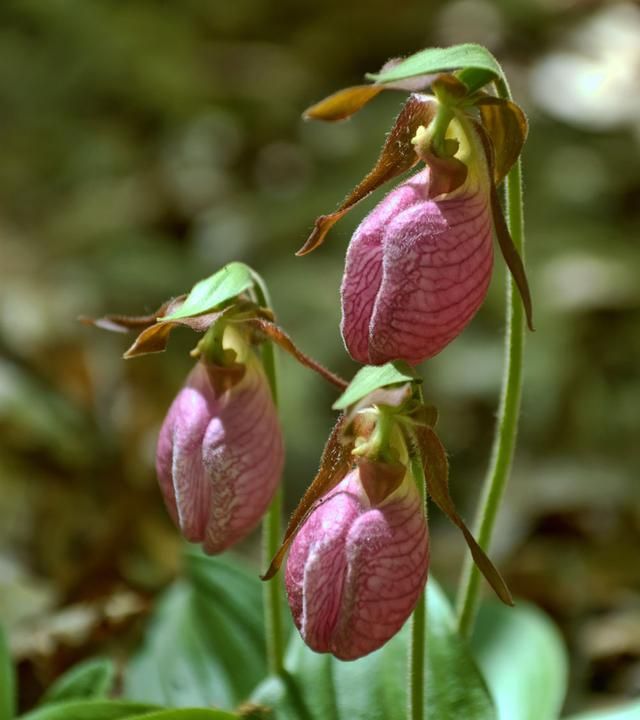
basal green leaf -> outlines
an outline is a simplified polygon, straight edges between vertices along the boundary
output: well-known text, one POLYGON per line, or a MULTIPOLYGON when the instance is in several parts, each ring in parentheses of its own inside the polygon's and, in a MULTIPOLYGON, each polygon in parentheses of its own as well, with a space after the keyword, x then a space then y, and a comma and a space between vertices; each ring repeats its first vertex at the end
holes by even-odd
POLYGON ((254 283, 254 276, 251 268, 240 262, 231 262, 211 276, 197 283, 192 289, 181 306, 176 311, 161 318, 161 322, 199 315, 213 310, 252 287, 254 283))
POLYGON ((365 366, 358 371, 344 392, 333 405, 333 409, 343 410, 377 389, 391 385, 409 382, 421 382, 409 366, 400 361, 394 361, 381 366, 365 366))
POLYGON ((112 661, 105 658, 94 658, 74 666, 52 684, 42 698, 42 703, 48 703, 64 701, 106 697, 113 687, 115 673, 115 669, 112 661))
POLYGON ((640 702, 634 702, 629 704, 625 704, 608 710, 600 710, 572 716, 566 720, 638 720, 640 717, 640 702))
POLYGON ((15 713, 15 680, 13 666, 6 637, 1 625, 0 627, 0 720, 12 720, 15 713))
MULTIPOLYGON (((289 676, 284 679, 269 678, 258 687, 251 700, 257 704, 274 708, 276 720, 405 720, 407 703, 406 684, 409 626, 408 622, 401 632, 380 650, 355 662, 342 662, 329 655, 316 654, 307 648, 297 633, 292 638, 286 660, 289 676)), ((456 632, 449 603, 435 581, 431 577, 428 582, 426 703, 425 716, 432 720, 450 720, 455 717, 470 720, 496 720, 495 710, 487 688, 466 644, 456 632)))
POLYGON ((460 79, 473 89, 480 87, 479 82, 497 78, 502 76, 502 70, 497 61, 487 49, 477 44, 469 43, 443 48, 428 48, 412 55, 393 65, 380 73, 366 75, 369 79, 379 83, 389 83, 424 74, 431 74, 462 69, 476 71, 472 74, 461 74, 460 79))
POLYGON ((100 700, 84 701, 59 702, 46 705, 22 716, 19 720, 131 720, 146 717, 148 713, 157 710, 157 706, 139 703, 100 700))
POLYGON ((124 694, 128 698, 178 707, 201 706, 231 709, 244 700, 255 686, 266 674, 266 666, 262 620, 261 587, 257 571, 251 573, 229 557, 211 558, 189 548, 184 559, 186 578, 168 591, 156 608, 143 646, 125 671, 124 694))
POLYGON ((472 642, 472 649, 493 694, 500 720, 557 720, 565 697, 568 670, 566 652, 561 636, 548 618, 538 608, 519 602, 514 609, 491 603, 481 608, 472 642))
POLYGON ((214 709, 198 708, 183 708, 179 709, 174 709, 162 710, 146 714, 134 720, 233 720, 238 718, 238 715, 223 711, 214 709))

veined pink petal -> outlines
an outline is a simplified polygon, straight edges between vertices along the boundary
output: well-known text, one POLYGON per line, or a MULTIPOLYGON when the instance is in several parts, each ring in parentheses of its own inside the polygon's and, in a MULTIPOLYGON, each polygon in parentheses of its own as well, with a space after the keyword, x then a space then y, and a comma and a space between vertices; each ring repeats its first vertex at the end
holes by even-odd
POLYGON ((157 469, 160 486, 169 512, 187 540, 202 543, 206 553, 218 553, 243 538, 256 526, 271 500, 281 475, 284 459, 283 440, 275 408, 264 372, 256 360, 249 358, 243 378, 230 389, 216 393, 205 365, 199 361, 171 406, 159 435, 157 454, 157 469))
POLYGON ((401 359, 415 365, 438 353, 464 329, 483 302, 489 285, 493 261, 492 222, 488 184, 481 182, 470 182, 467 189, 431 201, 427 196, 429 173, 427 168, 408 180, 387 196, 370 214, 356 231, 349 248, 342 287, 343 309, 342 331, 347 348, 353 357, 363 363, 382 364, 390 360, 401 359), (376 276, 366 270, 372 264, 370 245, 375 246, 376 276), (361 228, 365 228, 369 244, 365 245, 361 228))
POLYGON ((172 518, 186 539, 192 542, 201 542, 204 537, 211 497, 211 483, 204 470, 201 453, 203 440, 212 416, 217 413, 217 402, 204 366, 199 362, 191 372, 184 387, 178 393, 167 415, 160 432, 156 460, 157 474, 166 504, 172 518))
POLYGON ((385 227, 395 215, 412 206, 420 199, 421 188, 404 182, 388 194, 361 223, 354 233, 348 248, 345 269, 341 289, 342 311, 341 332, 348 350, 353 358, 365 364, 369 362, 369 328, 376 298, 382 281, 383 257, 382 243, 385 227))
POLYGON ((267 509, 281 476, 284 462, 284 447, 278 419, 268 384, 261 367, 257 363, 247 364, 246 374, 240 383, 220 397, 218 414, 209 423, 202 447, 202 459, 207 476, 215 480, 212 484, 212 499, 204 546, 206 553, 219 553, 244 537, 256 526, 267 509))
POLYGON ((293 618, 306 643, 316 652, 329 652, 344 660, 356 659, 378 649, 400 629, 413 610, 426 582, 428 563, 428 541, 426 521, 421 499, 412 479, 408 475, 399 488, 378 506, 371 506, 356 469, 347 475, 310 516, 298 533, 292 545, 287 563, 286 582, 293 618))

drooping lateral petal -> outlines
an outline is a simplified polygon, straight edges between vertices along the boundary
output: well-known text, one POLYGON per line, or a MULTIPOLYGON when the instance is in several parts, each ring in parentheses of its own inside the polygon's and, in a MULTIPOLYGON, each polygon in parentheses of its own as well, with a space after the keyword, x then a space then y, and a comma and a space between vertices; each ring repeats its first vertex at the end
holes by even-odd
POLYGON ((343 202, 334 213, 317 217, 313 230, 303 247, 298 251, 298 255, 307 254, 322 244, 329 229, 357 203, 383 184, 408 170, 416 164, 418 159, 411 142, 419 126, 427 126, 435 116, 436 106, 435 99, 422 95, 414 94, 408 98, 387 138, 380 155, 374 167, 343 202))
POLYGON ((428 491, 429 495, 438 506, 447 516, 462 532, 476 565, 501 600, 508 605, 513 605, 513 600, 510 592, 505 582, 497 569, 483 550, 478 544, 456 509, 449 492, 448 482, 449 470, 446 452, 440 440, 432 428, 424 426, 417 426, 414 430, 420 452, 422 457, 428 491))
POLYGON ((298 348, 288 334, 279 326, 275 323, 265 319, 256 317, 244 321, 244 324, 254 329, 261 339, 267 338, 275 343, 287 352, 299 362, 306 367, 313 370, 337 387, 343 390, 347 387, 347 382, 323 366, 298 348))
POLYGON ((318 471, 313 481, 305 493, 290 519, 285 532, 282 543, 265 574, 260 577, 264 581, 270 580, 278 571, 287 551, 299 528, 316 506, 340 481, 348 471, 353 462, 351 454, 353 443, 344 442, 343 437, 344 424, 345 418, 342 414, 338 419, 324 447, 318 471))
MULTIPOLYGON (((525 312, 528 328, 534 331, 532 301, 526 272, 522 258, 516 247, 505 219, 498 195, 495 183, 491 183, 490 195, 495 233, 504 259, 508 267, 520 295, 525 312)), ((496 161, 493 143, 486 130, 480 123, 472 122, 483 144, 489 165, 492 170, 496 161)))

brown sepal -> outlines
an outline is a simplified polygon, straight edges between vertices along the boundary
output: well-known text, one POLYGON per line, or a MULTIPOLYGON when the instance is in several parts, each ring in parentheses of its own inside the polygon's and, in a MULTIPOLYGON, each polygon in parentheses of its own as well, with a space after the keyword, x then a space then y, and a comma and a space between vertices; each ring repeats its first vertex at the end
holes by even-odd
POLYGON ((140 316, 131 316, 116 314, 110 314, 106 315, 101 318, 93 318, 86 316, 81 316, 77 319, 84 324, 93 326, 110 331, 125 333, 131 330, 145 328, 155 324, 158 319, 177 310, 182 304, 186 298, 186 294, 169 300, 162 304, 155 312, 148 315, 140 316))
MULTIPOLYGON (((502 254, 512 276, 521 298, 524 307, 528 328, 532 331, 534 330, 532 301, 525 269, 520 254, 515 246, 505 219, 495 183, 490 180, 490 196, 493 222, 496 235, 502 254)), ((495 150, 492 142, 485 129, 480 123, 472 121, 483 143, 490 170, 492 174, 495 161, 495 150)))
MULTIPOLYGON (((435 79, 442 77, 437 74, 427 74, 382 84, 366 84, 348 87, 335 92, 306 109, 303 114, 303 118, 330 122, 334 122, 349 118, 385 90, 401 90, 411 92, 418 92, 430 86, 435 79)), ((383 72, 402 62, 403 58, 393 58, 386 62, 379 72, 383 72)), ((465 86, 452 76, 448 76, 461 85, 465 86)))
POLYGON ((99 318, 93 318, 82 315, 78 318, 82 323, 115 332, 125 333, 131 330, 142 330, 130 348, 122 356, 127 359, 146 354, 162 352, 166 349, 171 331, 178 325, 186 326, 198 333, 203 333, 229 311, 233 306, 229 306, 222 311, 209 313, 193 317, 182 318, 164 322, 163 318, 179 309, 187 296, 183 295, 163 303, 154 313, 143 316, 131 316, 116 314, 109 314, 99 318))
POLYGON ((376 506, 383 502, 386 498, 400 486, 406 474, 406 466, 399 462, 393 463, 374 461, 363 458, 358 465, 362 485, 372 505, 376 506))
POLYGON ((223 310, 193 317, 181 318, 164 322, 157 322, 141 332, 128 350, 122 355, 126 359, 146 354, 162 352, 166 349, 171 331, 178 325, 185 326, 199 333, 203 333, 231 310, 233 306, 229 306, 223 310))
POLYGON ((274 342, 284 350, 290 354, 304 366, 315 371, 325 379, 340 389, 345 390, 348 385, 346 381, 330 371, 297 348, 293 341, 284 331, 284 330, 274 323, 262 318, 254 317, 243 321, 243 324, 249 326, 260 335, 274 342))
POLYGON ((449 492, 448 483, 448 462, 445 449, 433 429, 429 427, 416 427, 414 430, 424 467, 428 493, 435 503, 462 532, 475 562, 482 574, 501 600, 508 605, 513 605, 513 600, 510 592, 505 582, 499 572, 477 542, 458 513, 449 492))
POLYGON ((501 183, 517 160, 521 152, 528 133, 528 123, 525 115, 519 106, 508 100, 484 94, 474 103, 478 108, 483 126, 491 140, 494 153, 493 176, 496 186, 501 183))
POLYGON ((353 115, 385 89, 383 85, 368 84, 349 87, 337 91, 304 111, 303 116, 306 119, 322 120, 328 122, 333 122, 345 119, 353 115))
POLYGON ((405 103, 388 135, 379 157, 374 167, 343 202, 335 212, 316 218, 314 229, 304 245, 296 254, 300 256, 311 252, 322 244, 329 229, 355 205, 383 184, 413 167, 418 161, 418 157, 411 142, 419 126, 428 126, 435 114, 436 99, 425 96, 411 95, 405 103))
POLYGON ((322 502, 322 498, 340 482, 351 468, 353 461, 351 453, 354 444, 344 442, 343 434, 344 416, 340 416, 330 435, 324 448, 318 472, 290 519, 281 545, 265 574, 261 576, 261 580, 269 580, 277 573, 283 561, 285 555, 298 529, 316 507, 322 502))

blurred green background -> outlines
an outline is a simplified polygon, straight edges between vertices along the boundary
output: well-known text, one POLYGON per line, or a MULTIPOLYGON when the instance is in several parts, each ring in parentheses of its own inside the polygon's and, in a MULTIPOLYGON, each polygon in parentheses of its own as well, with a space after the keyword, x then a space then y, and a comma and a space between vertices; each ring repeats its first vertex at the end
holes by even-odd
MULTIPOLYGON (((515 593, 542 605, 558 623, 570 648, 573 675, 567 709, 589 707, 640 694, 640 281, 640 10, 636 4, 569 0, 413 2, 406 0, 326 0, 322 3, 259 0, 156 2, 149 0, 5 0, 0 9, 0 616, 9 629, 27 707, 66 665, 99 649, 123 653, 158 591, 178 570, 179 540, 163 509, 153 470, 155 439, 164 413, 188 371, 194 337, 180 329, 166 354, 123 362, 128 339, 79 325, 77 315, 149 311, 234 258, 251 264, 267 279, 280 322, 304 350, 348 378, 355 370, 340 341, 338 291, 347 242, 354 227, 381 192, 333 229, 326 245, 309 257, 295 258, 317 215, 331 211, 371 164, 402 101, 402 94, 386 93, 349 122, 330 126, 302 122, 303 108, 395 57, 429 46, 471 41, 487 45, 505 65, 516 98, 532 122, 524 159, 529 276, 534 297, 537 331, 529 335, 525 394, 518 455, 492 552, 515 593)), ((501 376, 504 270, 499 259, 489 299, 464 335, 424 368, 426 394, 441 410, 440 433, 451 455, 453 495, 471 519, 489 452, 501 376)), ((288 445, 285 485, 290 510, 312 477, 332 421, 333 388, 282 357, 283 419, 288 445)), ((432 571, 453 589, 464 557, 463 539, 433 509, 432 571)), ((257 559, 255 537, 242 550, 257 559)))

